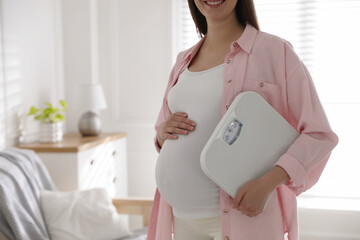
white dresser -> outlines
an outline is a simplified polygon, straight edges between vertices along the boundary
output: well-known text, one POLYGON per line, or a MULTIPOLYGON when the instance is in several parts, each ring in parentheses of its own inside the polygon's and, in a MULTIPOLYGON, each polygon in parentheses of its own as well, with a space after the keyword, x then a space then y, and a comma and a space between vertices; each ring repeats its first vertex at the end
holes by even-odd
POLYGON ((76 133, 65 134, 62 143, 40 143, 40 142, 25 144, 16 147, 30 149, 35 151, 47 167, 52 178, 58 189, 61 191, 83 190, 97 187, 102 187, 106 189, 111 197, 127 197, 127 176, 126 133, 104 133, 95 137, 83 137, 76 133))

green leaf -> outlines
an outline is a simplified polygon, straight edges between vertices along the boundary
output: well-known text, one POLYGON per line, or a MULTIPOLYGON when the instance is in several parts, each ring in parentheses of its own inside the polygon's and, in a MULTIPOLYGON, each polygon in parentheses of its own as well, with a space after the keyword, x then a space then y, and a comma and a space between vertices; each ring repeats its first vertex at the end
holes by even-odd
POLYGON ((51 122, 55 123, 59 121, 59 119, 54 115, 52 115, 48 118, 50 118, 50 122, 51 122))
POLYGON ((50 114, 54 114, 59 111, 54 108, 51 109, 49 109, 48 112, 50 114))
POLYGON ((65 117, 61 114, 57 114, 56 117, 57 119, 63 122, 65 121, 65 117))
POLYGON ((48 106, 44 109, 37 109, 36 107, 32 106, 29 111, 28 115, 35 115, 34 119, 38 120, 44 123, 58 122, 60 121, 64 122, 65 118, 61 112, 65 112, 67 105, 66 101, 62 100, 60 102, 62 108, 55 108, 51 103, 47 102, 44 103, 48 106))
POLYGON ((40 110, 38 109, 33 106, 32 106, 29 111, 28 115, 33 115, 35 114, 40 110))
POLYGON ((49 108, 47 108, 43 110, 43 115, 47 117, 52 113, 54 112, 53 109, 49 108))
POLYGON ((63 100, 60 100, 60 103, 63 108, 63 111, 66 111, 67 107, 67 102, 63 100))
POLYGON ((49 108, 53 108, 53 105, 51 103, 47 102, 45 103, 49 108))

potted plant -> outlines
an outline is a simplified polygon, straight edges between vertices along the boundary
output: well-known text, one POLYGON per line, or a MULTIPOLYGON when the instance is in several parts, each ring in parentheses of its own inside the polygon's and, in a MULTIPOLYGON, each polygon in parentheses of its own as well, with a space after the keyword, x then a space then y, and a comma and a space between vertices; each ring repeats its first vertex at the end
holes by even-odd
POLYGON ((61 108, 55 108, 50 102, 46 102, 47 107, 43 109, 39 109, 33 106, 29 110, 28 116, 34 116, 34 119, 40 121, 40 125, 39 138, 40 142, 61 142, 63 135, 63 122, 65 122, 65 118, 64 114, 67 108, 67 104, 64 100, 60 100, 61 108))

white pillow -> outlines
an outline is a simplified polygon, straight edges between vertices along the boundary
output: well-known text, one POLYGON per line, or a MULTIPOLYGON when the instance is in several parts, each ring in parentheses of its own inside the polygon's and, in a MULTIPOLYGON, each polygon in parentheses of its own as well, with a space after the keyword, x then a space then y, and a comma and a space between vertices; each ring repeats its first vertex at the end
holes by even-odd
POLYGON ((120 217, 112 203, 111 199, 108 195, 105 189, 99 188, 83 191, 65 192, 43 191, 41 193, 41 206, 47 227, 52 240, 56 240, 99 239, 114 239, 130 235, 131 233, 125 223, 120 217))

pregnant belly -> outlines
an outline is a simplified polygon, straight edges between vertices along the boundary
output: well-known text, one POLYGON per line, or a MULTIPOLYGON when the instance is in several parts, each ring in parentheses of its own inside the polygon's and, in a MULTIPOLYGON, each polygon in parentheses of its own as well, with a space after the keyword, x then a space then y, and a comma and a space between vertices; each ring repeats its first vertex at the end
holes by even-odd
MULTIPOLYGON (((166 140, 163 145, 157 160, 155 172, 156 183, 159 191, 162 196, 167 203, 176 208, 185 209, 191 206, 200 206, 206 202, 212 201, 217 194, 219 190, 218 186, 209 179, 203 172, 200 165, 200 157, 201 151, 206 142, 207 138, 200 140, 190 135, 180 135, 177 140, 166 140)), ((216 196, 214 201, 218 200, 216 196)))

